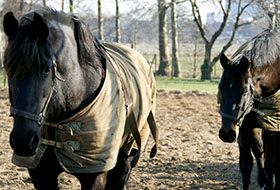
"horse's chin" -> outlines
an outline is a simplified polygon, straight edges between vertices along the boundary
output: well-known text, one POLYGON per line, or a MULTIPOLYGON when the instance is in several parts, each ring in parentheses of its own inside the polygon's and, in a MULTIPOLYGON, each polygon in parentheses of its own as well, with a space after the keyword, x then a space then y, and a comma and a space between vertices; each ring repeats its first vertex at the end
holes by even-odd
POLYGON ((37 153, 38 149, 37 147, 35 150, 35 151, 30 152, 24 151, 18 151, 14 150, 14 152, 17 156, 24 157, 29 157, 33 156, 37 153))

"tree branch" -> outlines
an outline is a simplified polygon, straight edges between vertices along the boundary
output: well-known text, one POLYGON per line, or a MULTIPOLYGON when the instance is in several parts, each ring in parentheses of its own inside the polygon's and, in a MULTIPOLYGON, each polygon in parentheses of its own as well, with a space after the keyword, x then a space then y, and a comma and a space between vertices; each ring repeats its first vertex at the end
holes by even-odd
POLYGON ((224 15, 227 14, 222 4, 222 0, 217 1, 219 2, 220 8, 221 8, 224 15))
POLYGON ((245 25, 252 23, 252 21, 250 22, 245 22, 241 24, 239 24, 241 15, 242 15, 246 8, 250 6, 253 2, 253 0, 252 0, 245 5, 246 6, 241 7, 242 3, 242 0, 239 0, 237 14, 236 19, 234 25, 233 31, 231 37, 225 46, 224 45, 220 53, 215 57, 213 59, 211 62, 212 67, 219 59, 222 54, 231 46, 233 41, 235 38, 237 31, 238 28, 245 25))
MULTIPOLYGON (((231 7, 231 4, 232 0, 229 0, 228 3, 227 9, 224 13, 223 20, 219 28, 218 29, 213 35, 211 39, 210 45, 212 46, 218 37, 222 32, 226 25, 226 21, 227 22, 231 7)), ((218 0, 220 1, 222 0, 218 0)), ((222 4, 221 5, 222 7, 222 4)))
POLYGON ((196 3, 196 0, 192 1, 194 0, 189 0, 192 6, 192 11, 194 19, 194 20, 200 32, 202 39, 207 43, 209 43, 209 40, 206 34, 205 28, 203 26, 200 13, 199 9, 196 3))

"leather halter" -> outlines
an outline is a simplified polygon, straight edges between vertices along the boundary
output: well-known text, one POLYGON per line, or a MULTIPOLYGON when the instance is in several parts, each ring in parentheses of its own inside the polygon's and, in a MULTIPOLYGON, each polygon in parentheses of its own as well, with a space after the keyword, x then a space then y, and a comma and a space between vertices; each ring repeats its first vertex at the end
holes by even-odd
POLYGON ((49 94, 42 110, 39 114, 35 114, 18 109, 11 106, 10 113, 11 111, 11 116, 15 116, 20 117, 31 120, 37 122, 37 123, 40 127, 43 125, 45 118, 46 111, 50 102, 51 99, 55 90, 55 83, 56 79, 63 81, 65 81, 59 77, 56 72, 57 70, 57 65, 55 60, 53 60, 53 72, 54 76, 52 82, 52 86, 51 90, 49 94))
POLYGON ((257 111, 255 110, 257 109, 253 108, 254 98, 254 88, 251 77, 250 79, 249 77, 248 84, 248 91, 242 95, 242 98, 245 98, 246 103, 245 104, 245 108, 239 112, 241 112, 241 113, 239 117, 234 116, 226 113, 222 111, 221 106, 219 110, 220 115, 224 118, 232 121, 238 125, 238 126, 242 126, 241 125, 246 115, 251 111, 257 111))

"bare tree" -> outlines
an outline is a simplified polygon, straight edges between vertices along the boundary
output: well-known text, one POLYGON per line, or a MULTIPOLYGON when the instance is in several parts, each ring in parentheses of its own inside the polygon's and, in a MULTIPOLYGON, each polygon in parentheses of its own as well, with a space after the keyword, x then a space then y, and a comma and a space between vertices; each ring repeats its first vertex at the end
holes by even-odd
POLYGON ((117 0, 115 0, 116 10, 116 21, 115 25, 116 29, 116 42, 120 42, 120 21, 119 6, 119 1, 117 0))
POLYGON ((228 20, 231 10, 232 0, 227 0, 226 2, 226 6, 223 5, 222 0, 217 0, 219 6, 223 15, 223 19, 221 23, 217 28, 213 35, 207 34, 207 31, 205 27, 202 22, 200 11, 199 7, 196 1, 197 0, 189 0, 191 4, 192 8, 192 12, 194 19, 195 22, 199 30, 201 36, 204 41, 205 45, 205 52, 203 64, 201 67, 201 80, 211 80, 211 77, 212 69, 215 64, 219 59, 220 55, 226 51, 232 44, 233 40, 235 39, 236 33, 238 28, 242 26, 251 23, 248 21, 241 23, 240 24, 240 19, 246 8, 251 5, 254 1, 254 0, 247 1, 246 4, 241 1, 243 0, 237 0, 238 6, 235 21, 232 31, 232 32, 231 36, 226 44, 218 55, 212 59, 211 55, 212 51, 212 48, 218 37, 220 36, 224 29, 228 20))
POLYGON ((46 0, 43 0, 43 6, 46 7, 46 0))
POLYGON ((261 8, 264 12, 267 17, 268 17, 269 23, 269 28, 276 31, 279 31, 279 19, 280 21, 279 14, 279 7, 280 9, 279 1, 277 0, 257 0, 256 2, 261 8))
POLYGON ((166 0, 158 0, 158 7, 159 31, 159 46, 160 62, 158 72, 157 74, 160 75, 165 76, 169 76, 170 74, 170 64, 168 58, 168 52, 167 33, 167 20, 166 11, 168 7, 167 6, 166 0))
POLYGON ((64 0, 62 0, 61 5, 61 10, 64 11, 64 0))
POLYGON ((23 13, 24 7, 24 0, 20 0, 20 9, 19 7, 21 13, 22 11, 23 13))
POLYGON ((73 0, 69 0, 69 7, 70 13, 73 13, 74 6, 73 5, 73 0))
POLYGON ((102 40, 104 39, 103 30, 103 20, 102 11, 101 0, 97 0, 98 10, 98 29, 99 39, 102 40))
POLYGON ((172 38, 172 72, 172 76, 177 77, 179 77, 180 73, 179 65, 178 58, 179 60, 178 49, 178 42, 177 25, 177 18, 176 4, 176 0, 172 0, 171 3, 171 20, 172 38))

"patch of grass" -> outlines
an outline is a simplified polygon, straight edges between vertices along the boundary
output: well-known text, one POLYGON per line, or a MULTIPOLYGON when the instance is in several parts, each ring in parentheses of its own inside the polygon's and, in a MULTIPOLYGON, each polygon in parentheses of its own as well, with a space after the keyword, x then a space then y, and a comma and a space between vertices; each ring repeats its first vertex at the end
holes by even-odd
POLYGON ((177 77, 172 79, 169 77, 162 77, 156 76, 156 87, 159 91, 160 89, 167 90, 186 91, 197 91, 213 93, 217 93, 218 85, 219 80, 206 81, 202 81, 198 79, 184 78, 177 78, 177 77))
MULTIPOLYGON (((156 87, 158 90, 187 91, 199 91, 203 92, 216 93, 217 91, 218 84, 219 80, 206 81, 202 81, 198 79, 186 78, 181 78, 175 77, 172 79, 169 77, 165 77, 157 76, 155 77, 156 81, 156 87)), ((0 87, 4 87, 4 74, 3 70, 0 70, 0 87)))
MULTIPOLYGON (((3 69, 0 69, 0 86, 1 88, 4 87, 4 73, 3 69)), ((7 84, 6 85, 7 87, 7 84)))

